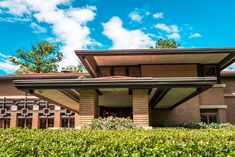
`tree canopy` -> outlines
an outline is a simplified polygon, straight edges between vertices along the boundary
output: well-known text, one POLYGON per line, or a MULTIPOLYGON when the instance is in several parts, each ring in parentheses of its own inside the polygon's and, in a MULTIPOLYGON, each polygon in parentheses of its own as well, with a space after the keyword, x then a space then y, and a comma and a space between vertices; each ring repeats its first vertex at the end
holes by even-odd
POLYGON ((19 49, 15 52, 17 52, 16 56, 14 56, 10 57, 10 61, 14 64, 19 66, 19 69, 16 70, 16 73, 38 73, 57 72, 58 70, 58 62, 62 61, 63 55, 61 52, 58 52, 58 46, 51 43, 47 41, 43 41, 32 46, 31 51, 19 49))
POLYGON ((160 39, 157 41, 156 42, 155 48, 157 49, 162 48, 177 48, 181 46, 178 44, 177 43, 175 40, 170 40, 160 39))
POLYGON ((81 64, 80 64, 76 66, 72 65, 67 66, 62 68, 62 71, 66 71, 75 72, 84 72, 85 71, 85 67, 81 64))

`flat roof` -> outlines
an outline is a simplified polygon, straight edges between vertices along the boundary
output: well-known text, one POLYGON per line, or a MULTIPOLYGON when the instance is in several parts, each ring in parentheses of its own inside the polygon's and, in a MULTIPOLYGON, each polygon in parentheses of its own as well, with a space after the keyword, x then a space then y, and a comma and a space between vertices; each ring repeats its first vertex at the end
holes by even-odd
POLYGON ((78 57, 93 77, 97 77, 97 67, 106 66, 119 66, 132 65, 155 64, 193 64, 214 64, 218 65, 221 70, 225 68, 229 65, 234 62, 235 58, 235 48, 178 48, 174 49, 123 49, 101 50, 76 50, 75 52, 78 57))
POLYGON ((148 89, 150 97, 149 104, 153 109, 171 109, 179 105, 202 92, 211 87, 216 83, 217 79, 216 77, 163 77, 159 78, 144 77, 140 78, 112 78, 114 79, 106 78, 90 78, 86 80, 70 79, 45 79, 23 80, 14 80, 13 82, 18 89, 28 91, 33 94, 43 99, 48 100, 75 111, 79 113, 80 93, 80 89, 93 89, 101 96, 108 96, 107 93, 114 93, 121 89, 128 89, 130 96, 132 89, 148 89))
POLYGON ((0 76, 0 80, 13 80, 30 79, 75 79, 79 77, 79 76, 83 76, 90 77, 89 73, 85 72, 84 73, 76 72, 56 72, 52 73, 52 72, 50 73, 35 73, 19 74, 12 74, 0 76))
POLYGON ((216 77, 165 77, 157 78, 145 77, 141 77, 139 78, 131 78, 115 79, 93 78, 95 79, 90 78, 85 80, 73 79, 45 79, 23 80, 14 80, 13 82, 16 87, 20 89, 51 89, 72 88, 152 88, 162 86, 166 87, 169 86, 169 87, 174 86, 182 87, 187 86, 210 86, 216 83, 217 79, 216 77))

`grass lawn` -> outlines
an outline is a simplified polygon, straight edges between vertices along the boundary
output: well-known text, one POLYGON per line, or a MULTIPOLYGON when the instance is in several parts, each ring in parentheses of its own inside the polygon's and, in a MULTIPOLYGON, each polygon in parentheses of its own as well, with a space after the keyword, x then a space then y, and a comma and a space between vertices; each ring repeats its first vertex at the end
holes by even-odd
POLYGON ((192 129, 170 128, 157 128, 159 129, 147 130, 113 130, 109 131, 101 130, 56 130, 12 129, 0 129, 0 156, 129 156, 176 156, 235 156, 235 129, 192 129))

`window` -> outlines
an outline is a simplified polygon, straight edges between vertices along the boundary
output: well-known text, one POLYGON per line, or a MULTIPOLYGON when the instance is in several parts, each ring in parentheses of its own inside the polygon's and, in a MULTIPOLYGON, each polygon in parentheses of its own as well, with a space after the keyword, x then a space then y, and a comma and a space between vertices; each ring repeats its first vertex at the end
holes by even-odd
POLYGON ((39 103, 39 128, 45 129, 47 128, 54 127, 54 107, 55 109, 54 105, 49 104, 47 101, 43 101, 39 103))
POLYGON ((40 128, 42 129, 51 128, 49 127, 54 127, 54 118, 40 118, 40 128))
POLYGON ((18 127, 23 127, 32 128, 32 119, 33 107, 34 101, 30 101, 26 98, 24 99, 23 99, 19 101, 17 101, 17 123, 18 127))
POLYGON ((4 99, 0 100, 0 128, 9 128, 10 126, 10 115, 11 117, 10 113, 12 101, 7 101, 6 98, 2 98, 4 99))
POLYGON ((213 123, 217 123, 219 122, 218 117, 218 109, 200 109, 201 121, 206 123, 208 124, 213 123))
POLYGON ((61 126, 64 128, 74 128, 75 126, 75 113, 69 110, 65 109, 64 110, 61 114, 61 126))
POLYGON ((216 70, 216 66, 214 65, 204 65, 203 68, 203 76, 216 76, 216 72, 217 74, 216 70))
POLYGON ((3 129, 8 128, 10 127, 10 118, 1 118, 0 121, 0 128, 5 128, 3 129))

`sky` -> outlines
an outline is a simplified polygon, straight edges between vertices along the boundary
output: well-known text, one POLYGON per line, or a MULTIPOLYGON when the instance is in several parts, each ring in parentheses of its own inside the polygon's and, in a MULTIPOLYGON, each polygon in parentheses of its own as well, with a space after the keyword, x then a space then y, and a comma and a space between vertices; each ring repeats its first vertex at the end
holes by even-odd
MULTIPOLYGON (((64 55, 63 61, 59 63, 60 67, 68 65, 76 65, 80 62, 75 55, 74 50, 87 49, 100 49, 147 48, 154 45, 156 41, 161 38, 166 39, 174 39, 180 44, 182 48, 203 48, 226 47, 235 47, 235 1, 233 0, 143 0, 0 0, 0 75, 9 74, 13 73, 18 67, 10 63, 8 60, 10 56, 15 55, 17 49, 30 50, 32 45, 41 41, 47 40, 60 45, 60 50, 64 55)), ((227 70, 235 70, 235 65, 231 65, 227 70)))

